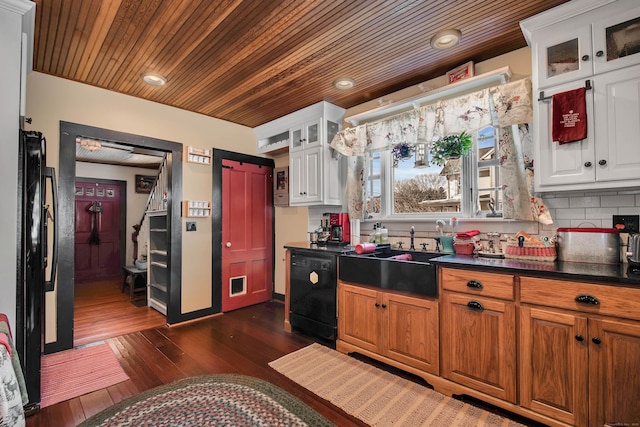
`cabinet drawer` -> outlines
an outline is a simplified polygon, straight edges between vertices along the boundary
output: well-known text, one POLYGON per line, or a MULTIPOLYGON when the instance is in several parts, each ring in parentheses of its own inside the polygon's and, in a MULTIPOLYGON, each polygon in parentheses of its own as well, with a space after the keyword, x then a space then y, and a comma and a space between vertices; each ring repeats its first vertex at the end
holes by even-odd
POLYGON ((593 313, 626 318, 640 320, 640 289, 574 282, 567 282, 558 280, 526 277, 520 277, 521 293, 521 302, 573 310, 588 313, 593 313), (576 300, 583 299, 582 303, 576 300))
POLYGON ((443 289, 453 291, 498 298, 508 300, 514 300, 514 276, 506 274, 499 274, 447 268, 442 268, 440 276, 443 289))

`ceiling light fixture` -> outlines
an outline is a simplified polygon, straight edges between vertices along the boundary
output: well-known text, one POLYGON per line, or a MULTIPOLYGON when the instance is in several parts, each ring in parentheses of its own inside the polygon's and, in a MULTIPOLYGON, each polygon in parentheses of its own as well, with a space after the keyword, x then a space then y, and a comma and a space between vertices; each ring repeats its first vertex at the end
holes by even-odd
POLYGON ((81 147, 90 151, 94 151, 102 148, 102 144, 98 141, 89 139, 84 139, 84 138, 80 140, 80 145, 81 147))
POLYGON ((342 90, 347 90, 352 88, 355 86, 355 82, 353 79, 349 78, 342 78, 338 79, 333 82, 333 86, 337 89, 342 90))
POLYGON ((451 48, 457 45, 461 38, 461 31, 454 29, 448 29, 440 32, 433 36, 430 41, 430 45, 435 49, 441 50, 451 48))
POLYGON ((166 84, 167 80, 165 77, 158 74, 150 73, 146 73, 142 75, 142 77, 143 81, 148 84, 154 86, 161 86, 165 84, 166 84))

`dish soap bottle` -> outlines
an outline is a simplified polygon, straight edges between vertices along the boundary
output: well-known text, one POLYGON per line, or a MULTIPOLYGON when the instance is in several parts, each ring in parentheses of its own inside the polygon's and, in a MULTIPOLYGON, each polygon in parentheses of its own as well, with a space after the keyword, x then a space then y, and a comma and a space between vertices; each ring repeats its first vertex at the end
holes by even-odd
POLYGON ((380 239, 378 243, 383 244, 388 244, 389 242, 388 233, 388 229, 383 225, 381 225, 380 229, 379 227, 380 235, 380 239))
POLYGON ((374 223, 372 232, 370 233, 369 238, 369 242, 372 243, 377 243, 376 238, 377 227, 377 223, 374 223))

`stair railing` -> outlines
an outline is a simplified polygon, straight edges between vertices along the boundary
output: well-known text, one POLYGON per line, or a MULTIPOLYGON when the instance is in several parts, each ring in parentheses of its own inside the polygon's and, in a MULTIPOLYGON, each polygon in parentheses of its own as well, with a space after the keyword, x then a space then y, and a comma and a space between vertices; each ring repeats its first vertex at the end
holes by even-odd
POLYGON ((133 225, 134 232, 133 232, 131 237, 133 242, 133 261, 135 266, 135 262, 138 258, 138 237, 147 217, 148 211, 157 211, 166 210, 167 206, 168 185, 166 164, 167 160, 166 154, 158 170, 158 174, 152 188, 148 198, 141 218, 139 222, 133 225))

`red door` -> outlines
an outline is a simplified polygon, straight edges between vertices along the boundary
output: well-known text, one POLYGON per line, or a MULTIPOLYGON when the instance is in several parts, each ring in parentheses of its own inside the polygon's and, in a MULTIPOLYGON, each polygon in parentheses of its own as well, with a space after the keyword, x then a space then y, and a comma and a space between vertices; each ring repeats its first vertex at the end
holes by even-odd
POLYGON ((120 266, 121 235, 120 186, 115 184, 108 184, 76 181, 75 212, 75 281, 83 281, 117 276, 121 275, 120 266))
POLYGON ((273 292, 272 221, 273 208, 272 193, 272 168, 228 160, 223 160, 222 178, 222 311, 224 312, 270 300, 273 292))

